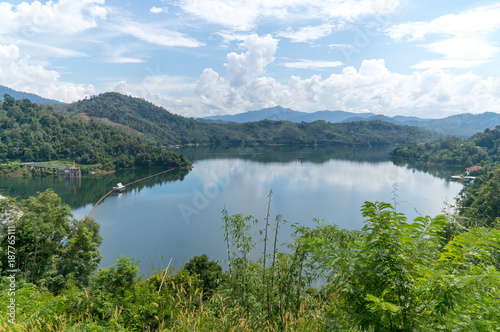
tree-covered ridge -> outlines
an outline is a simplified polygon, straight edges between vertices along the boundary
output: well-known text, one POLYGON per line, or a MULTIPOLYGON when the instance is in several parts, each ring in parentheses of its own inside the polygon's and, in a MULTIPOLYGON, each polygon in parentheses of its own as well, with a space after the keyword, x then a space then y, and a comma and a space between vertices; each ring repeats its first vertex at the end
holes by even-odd
POLYGON ((172 114, 163 108, 141 99, 114 93, 106 93, 58 108, 68 111, 72 114, 84 114, 89 117, 105 118, 110 121, 124 125, 147 135, 161 145, 194 143, 207 144, 279 144, 292 145, 306 144, 310 145, 317 144, 321 145, 365 147, 385 145, 408 144, 419 141, 428 141, 438 137, 437 133, 416 127, 402 126, 376 121, 332 124, 324 121, 318 121, 311 123, 294 123, 286 121, 275 121, 265 120, 257 122, 240 124, 234 123, 212 123, 202 122, 172 114))
POLYGON ((93 273, 99 258, 97 247, 100 241, 98 224, 88 219, 77 221, 72 219, 70 213, 53 192, 48 191, 20 203, 7 200, 0 200, 0 214, 15 207, 23 212, 1 228, 0 260, 3 272, 0 291, 0 303, 6 304, 10 301, 9 288, 11 281, 5 267, 10 260, 8 250, 8 229, 15 229, 16 261, 17 267, 15 296, 17 309, 15 322, 9 322, 9 315, 0 315, 0 328, 9 331, 326 331, 499 331, 500 230, 482 225, 469 227, 453 214, 433 217, 419 217, 410 222, 387 203, 365 202, 361 210, 366 219, 364 229, 351 231, 320 223, 315 229, 292 225, 295 230, 295 240, 284 252, 279 245, 279 229, 288 225, 280 216, 259 221, 251 216, 223 213, 221 230, 227 243, 229 269, 224 271, 204 255, 195 257, 179 270, 170 266, 147 277, 140 276, 136 261, 127 257, 117 257, 116 264, 93 273), (258 261, 249 260, 252 251, 263 253, 258 261), (258 240, 250 230, 256 226, 262 230, 258 240), (324 286, 315 288, 317 278, 322 278, 324 286))
POLYGON ((0 160, 7 161, 21 161, 25 162, 59 160, 76 160, 80 165, 101 164, 106 169, 112 169, 116 167, 147 166, 168 166, 181 167, 190 164, 185 157, 145 142, 136 136, 132 136, 107 125, 93 121, 86 123, 80 119, 72 116, 66 116, 49 108, 44 110, 39 106, 27 100, 16 100, 5 94, 4 102, 0 106, 0 160))
POLYGON ((431 163, 439 164, 458 165, 469 167, 481 163, 482 165, 493 162, 500 161, 500 125, 492 129, 487 129, 483 132, 477 133, 470 138, 462 139, 458 137, 449 137, 441 139, 431 143, 413 145, 406 147, 398 147, 390 152, 390 157, 396 157, 416 159, 431 163))

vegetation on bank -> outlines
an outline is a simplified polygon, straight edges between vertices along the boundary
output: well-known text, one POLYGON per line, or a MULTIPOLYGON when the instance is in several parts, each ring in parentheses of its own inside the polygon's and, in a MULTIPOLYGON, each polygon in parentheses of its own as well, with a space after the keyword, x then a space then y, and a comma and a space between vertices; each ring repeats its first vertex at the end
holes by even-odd
POLYGON ((429 143, 422 143, 409 146, 403 146, 393 149, 389 154, 391 157, 415 159, 434 164, 453 165, 461 165, 465 167, 469 167, 480 164, 484 166, 495 162, 500 161, 500 125, 493 129, 487 129, 483 132, 477 133, 471 137, 464 139, 457 137, 448 137, 429 143))
POLYGON ((76 160, 77 164, 90 165, 99 164, 102 170, 112 170, 116 168, 145 167, 181 167, 189 165, 188 160, 183 156, 146 142, 139 137, 132 136, 107 125, 91 121, 87 123, 78 118, 65 116, 49 107, 46 111, 39 106, 25 99, 17 101, 8 95, 4 95, 4 101, 0 105, 0 162, 12 161, 25 162, 59 160, 76 160))
POLYGON ((0 176, 5 177, 28 177, 32 176, 32 173, 20 164, 12 163, 8 163, 6 164, 0 164, 0 176))
POLYGON ((431 143, 414 145, 406 147, 397 147, 388 154, 394 158, 404 158, 415 159, 434 164, 450 165, 460 165, 465 168, 480 164, 483 168, 479 170, 472 171, 468 174, 476 177, 473 182, 467 185, 459 194, 459 217, 464 219, 463 223, 468 227, 476 227, 476 225, 486 225, 490 227, 497 227, 500 223, 500 125, 492 129, 487 129, 483 132, 477 133, 470 138, 462 139, 458 137, 450 137, 431 143))
POLYGON ((438 137, 435 132, 417 127, 403 126, 378 121, 339 123, 334 124, 323 121, 316 121, 312 123, 294 123, 287 121, 271 121, 267 120, 240 124, 236 123, 213 123, 203 122, 173 114, 163 108, 141 99, 110 92, 56 108, 67 113, 114 123, 143 134, 161 145, 197 143, 202 144, 232 145, 249 144, 271 145, 275 144, 292 145, 318 145, 364 147, 404 144, 410 144, 414 142, 429 141, 438 137))
MULTIPOLYGON (((21 211, 7 224, 16 229, 16 287, 15 294, 17 310, 14 325, 5 314, 0 319, 1 328, 8 331, 234 331, 268 330, 273 331, 402 331, 499 330, 500 231, 496 226, 478 221, 473 225, 467 219, 451 213, 434 217, 419 217, 410 222, 388 203, 366 202, 361 210, 366 219, 364 229, 351 231, 320 223, 314 229, 293 224, 295 238, 286 251, 279 250, 279 229, 287 225, 281 218, 268 216, 260 222, 251 216, 231 215, 223 210, 221 230, 227 243, 229 269, 224 272, 218 264, 204 255, 195 257, 182 268, 159 270, 148 277, 140 276, 136 261, 128 257, 118 257, 114 266, 94 272, 101 257, 97 248, 101 241, 98 224, 90 219, 74 220, 70 211, 53 192, 47 191, 25 201, 0 200, 0 213, 11 210, 21 211), (262 230, 258 239, 250 233, 251 225, 258 225, 262 230), (258 261, 249 260, 252 251, 263 253, 258 261), (325 282, 320 288, 312 287, 320 277, 325 282)), ((3 274, 0 301, 3 307, 10 302, 8 273, 4 271, 9 262, 6 224, 1 229, 2 240, 0 255, 3 274)))

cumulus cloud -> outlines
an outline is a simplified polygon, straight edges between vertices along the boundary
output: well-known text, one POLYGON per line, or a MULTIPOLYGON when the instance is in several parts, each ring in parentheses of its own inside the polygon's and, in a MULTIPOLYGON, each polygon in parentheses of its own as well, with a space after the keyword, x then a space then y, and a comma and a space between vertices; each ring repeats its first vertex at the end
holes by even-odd
POLYGON ((449 68, 462 68, 473 67, 488 62, 500 53, 500 49, 497 45, 497 39, 495 35, 500 29, 500 3, 488 6, 484 6, 454 14, 445 15, 428 22, 423 21, 406 23, 395 25, 387 29, 389 36, 397 41, 405 40, 412 41, 424 41, 430 37, 438 37, 437 41, 433 41, 426 44, 419 44, 430 52, 437 53, 444 57, 439 60, 425 60, 413 66, 416 68, 430 68, 434 67, 449 68))
POLYGON ((219 109, 220 106, 225 104, 229 93, 227 85, 224 79, 220 77, 220 75, 211 68, 208 68, 203 71, 197 84, 193 92, 198 95, 201 99, 201 103, 208 106, 213 109, 219 109))
POLYGON ((288 82, 282 84, 272 77, 258 76, 251 77, 242 85, 236 86, 212 69, 205 69, 196 83, 182 78, 155 76, 148 77, 142 84, 132 84, 124 82, 115 86, 112 90, 145 98, 178 114, 197 117, 218 114, 233 114, 278 105, 300 111, 311 112, 321 110, 342 110, 356 112, 373 112, 390 116, 403 115, 437 118, 465 112, 478 113, 489 111, 500 112, 500 78, 484 77, 470 73, 457 75, 439 68, 434 68, 403 75, 389 71, 383 59, 363 61, 359 68, 345 67, 340 73, 327 76, 316 75, 306 78, 292 76, 288 82), (179 95, 186 90, 193 91, 192 95, 179 95))
POLYGON ((232 52, 227 55, 228 63, 226 64, 229 80, 232 86, 237 87, 241 86, 249 82, 253 78, 263 74, 266 66, 274 60, 274 55, 276 51, 278 40, 269 35, 261 37, 255 34, 246 37, 240 46, 246 48, 247 52, 238 54, 234 52, 232 52))
MULTIPOLYGON (((203 116, 217 114, 231 114, 278 105, 300 111, 309 112, 328 109, 358 112, 371 112, 389 115, 410 115, 435 118, 464 112, 479 113, 487 111, 500 111, 500 78, 484 77, 472 73, 456 74, 441 68, 434 67, 407 74, 400 74, 389 70, 383 59, 364 60, 359 67, 346 66, 338 73, 333 73, 328 76, 314 75, 303 78, 293 75, 287 82, 279 81, 266 75, 266 69, 274 60, 278 40, 269 35, 261 35, 240 36, 242 52, 230 52, 227 56, 227 73, 220 73, 210 68, 204 69, 196 83, 185 78, 175 77, 152 73, 140 84, 121 83, 116 85, 115 90, 144 98, 182 115, 189 116, 203 116)), ((302 59, 295 61, 289 61, 288 65, 295 68, 332 68, 342 65, 335 61, 315 61, 302 59)), ((5 49, 6 53, 16 52, 11 49, 5 49)))
MULTIPOLYGON (((376 60, 364 60, 358 70, 351 66, 344 68, 341 73, 324 78, 320 75, 314 75, 308 78, 292 77, 286 85, 270 77, 260 76, 249 77, 237 85, 225 81, 213 70, 204 71, 197 86, 196 94, 201 96, 204 105, 217 105, 219 113, 234 113, 279 105, 301 111, 311 112, 324 109, 382 113, 388 115, 412 115, 435 118, 462 112, 480 113, 487 111, 500 111, 500 78, 486 78, 470 73, 457 75, 438 68, 430 69, 405 75, 391 72, 387 68, 383 59, 376 60)), ((201 107, 199 112, 204 112, 201 107)))
MULTIPOLYGON (((484 77, 470 73, 462 74, 455 74, 441 68, 432 68, 407 74, 392 73, 387 67, 383 59, 364 60, 358 68, 350 66, 344 67, 340 73, 335 73, 328 76, 316 75, 304 78, 293 76, 286 82, 281 82, 272 77, 266 76, 266 67, 273 62, 278 41, 269 35, 264 36, 252 35, 243 37, 240 45, 244 50, 239 53, 232 52, 227 55, 227 74, 221 74, 210 68, 204 69, 196 83, 184 78, 177 78, 153 73, 140 84, 128 84, 117 85, 115 90, 145 98, 179 114, 187 116, 201 116, 217 114, 231 114, 279 105, 300 111, 311 112, 325 109, 380 113, 388 115, 411 115, 435 118, 463 112, 480 113, 487 111, 500 111, 500 78, 484 77)), ((290 61, 293 67, 332 67, 341 65, 334 61, 325 63, 306 60, 290 61)))
POLYGON ((0 84, 19 90, 38 94, 44 97, 58 100, 68 102, 81 99, 86 95, 96 94, 96 89, 91 85, 83 85, 59 81, 59 73, 54 71, 45 69, 42 65, 31 63, 29 57, 23 57, 20 53, 19 48, 15 45, 4 45, 0 44, 0 84))

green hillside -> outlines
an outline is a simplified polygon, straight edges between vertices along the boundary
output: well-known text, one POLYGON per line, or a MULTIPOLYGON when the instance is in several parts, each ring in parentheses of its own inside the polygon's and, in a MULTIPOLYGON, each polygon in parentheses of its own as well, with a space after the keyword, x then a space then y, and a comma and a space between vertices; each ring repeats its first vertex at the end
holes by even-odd
POLYGON ((8 95, 4 95, 4 102, 0 104, 0 161, 20 161, 25 162, 59 160, 74 160, 83 165, 101 164, 105 170, 117 167, 148 166, 171 166, 180 167, 190 164, 185 157, 145 142, 137 135, 133 136, 108 125, 93 121, 87 123, 76 117, 66 116, 49 108, 45 110, 26 99, 16 100, 8 95))
POLYGON ((333 124, 323 121, 317 121, 310 123, 294 123, 287 121, 273 121, 267 120, 239 124, 235 123, 215 123, 203 122, 173 114, 164 109, 142 99, 136 98, 115 93, 105 93, 75 103, 58 107, 70 114, 89 117, 101 121, 108 121, 126 126, 147 136, 159 145, 195 143, 204 144, 297 144, 310 144, 341 146, 357 146, 364 147, 403 144, 407 144, 435 139, 439 136, 431 131, 419 128, 386 123, 379 121, 340 123, 333 124))

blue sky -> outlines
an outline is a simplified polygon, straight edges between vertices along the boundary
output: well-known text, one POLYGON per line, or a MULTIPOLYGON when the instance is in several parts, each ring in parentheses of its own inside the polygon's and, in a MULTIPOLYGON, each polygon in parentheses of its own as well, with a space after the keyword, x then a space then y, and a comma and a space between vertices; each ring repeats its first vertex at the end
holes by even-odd
POLYGON ((114 91, 143 98, 180 115, 197 117, 218 114, 232 114, 278 105, 300 111, 339 110, 395 115, 411 115, 436 118, 461 113, 500 112, 500 1, 407 0, 177 0, 165 1, 55 0, 48 2, 0 1, 0 84, 16 89, 67 102, 108 91, 114 91))

